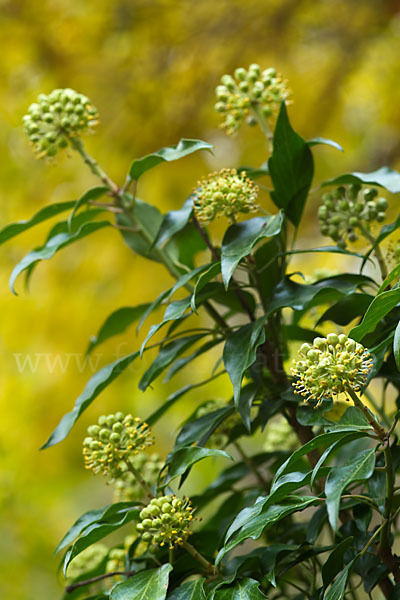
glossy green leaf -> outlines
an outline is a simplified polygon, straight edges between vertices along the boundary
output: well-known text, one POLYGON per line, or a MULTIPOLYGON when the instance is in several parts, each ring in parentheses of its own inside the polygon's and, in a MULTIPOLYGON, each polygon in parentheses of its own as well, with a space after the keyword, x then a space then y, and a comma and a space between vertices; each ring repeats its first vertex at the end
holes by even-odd
POLYGON ((188 446, 198 441, 202 446, 210 434, 224 421, 226 417, 234 413, 234 408, 231 404, 227 406, 206 414, 198 418, 194 417, 198 413, 197 409, 194 414, 182 427, 177 437, 175 444, 175 449, 184 446, 188 446))
POLYGON ((400 321, 396 327, 396 328, 393 341, 393 351, 396 364, 398 370, 400 371, 400 321))
POLYGON ((174 590, 168 595, 167 600, 206 600, 205 592, 203 586, 206 580, 202 578, 195 581, 190 581, 185 583, 174 590))
POLYGON ((194 344, 207 334, 201 333, 183 337, 174 340, 162 346, 157 357, 143 375, 139 383, 139 389, 144 392, 150 384, 177 358, 194 344))
POLYGON ((64 576, 66 574, 68 566, 72 560, 84 550, 95 543, 119 529, 128 523, 139 518, 140 508, 129 506, 112 515, 114 517, 107 519, 105 515, 102 520, 93 523, 87 527, 85 529, 67 552, 64 558, 63 565, 64 576))
POLYGON ((160 262, 159 250, 153 246, 161 224, 163 220, 163 216, 156 206, 149 204, 136 197, 134 207, 132 210, 132 220, 125 214, 116 214, 116 220, 117 224, 123 227, 136 228, 138 231, 131 231, 128 229, 121 229, 121 234, 126 244, 136 253, 149 259, 160 262))
POLYGON ((186 447, 180 447, 172 452, 168 457, 166 463, 168 467, 168 475, 167 482, 169 482, 183 474, 193 465, 206 458, 214 457, 222 457, 233 461, 233 458, 225 451, 193 446, 186 447))
POLYGON ((259 538, 265 529, 292 513, 303 510, 317 500, 315 497, 301 496, 288 496, 286 500, 286 504, 267 505, 265 509, 266 499, 262 496, 260 501, 252 509, 244 509, 237 517, 234 523, 235 527, 232 532, 232 526, 228 531, 224 548, 219 551, 216 560, 217 565, 227 553, 246 540, 250 538, 255 540, 259 538), (234 533, 233 539, 230 539, 234 533))
POLYGON ((354 293, 357 289, 374 284, 370 278, 359 275, 345 274, 323 279, 313 284, 308 285, 295 282, 290 276, 286 276, 276 287, 269 303, 268 308, 268 313, 271 313, 281 308, 289 307, 296 311, 300 311, 313 306, 338 300, 345 295, 354 293))
POLYGON ((221 270, 221 266, 219 262, 215 263, 212 263, 206 271, 201 274, 196 283, 191 299, 191 307, 193 312, 197 312, 197 299, 198 295, 203 288, 213 279, 219 274, 221 270))
POLYGON ((296 227, 299 225, 305 204, 312 181, 314 169, 312 153, 307 142, 292 129, 284 101, 281 106, 274 133, 273 142, 273 151, 268 163, 270 176, 274 187, 271 197, 276 206, 284 211, 287 216, 296 227))
POLYGON ((129 326, 141 318, 150 305, 148 302, 134 307, 123 307, 115 311, 109 315, 100 328, 96 336, 92 337, 87 351, 88 355, 94 348, 112 337, 120 334, 126 331, 129 326))
POLYGON ((332 581, 339 572, 343 569, 344 563, 344 553, 351 547, 354 537, 349 537, 340 542, 336 547, 329 555, 327 559, 322 568, 322 573, 321 571, 324 587, 326 588, 332 581))
POLYGON ((312 487, 319 473, 322 466, 332 453, 337 451, 339 448, 353 440, 358 439, 365 436, 362 432, 355 432, 353 433, 349 433, 343 437, 337 440, 327 448, 325 450, 320 457, 313 470, 312 475, 310 481, 310 487, 312 487))
POLYGON ((334 141, 333 140, 321 137, 316 137, 306 141, 309 146, 322 145, 327 145, 337 149, 338 150, 342 152, 344 152, 344 151, 341 145, 334 141))
POLYGON ((138 350, 105 366, 90 379, 81 395, 77 399, 72 411, 64 415, 59 424, 50 436, 46 443, 40 449, 45 449, 58 443, 66 437, 79 417, 106 387, 111 383, 139 356, 138 350))
POLYGON ((382 318, 383 318, 400 303, 400 287, 383 292, 375 297, 371 304, 370 304, 360 325, 357 326, 351 329, 349 336, 360 343, 365 335, 375 330, 376 327, 382 318))
POLYGON ((68 218, 68 224, 70 231, 72 228, 72 224, 75 216, 77 212, 82 206, 86 206, 90 201, 94 201, 101 197, 109 191, 109 188, 104 186, 98 186, 89 190, 80 197, 75 203, 73 209, 70 214, 68 218))
POLYGON ((110 226, 110 221, 98 221, 85 223, 76 231, 70 233, 64 232, 50 238, 45 245, 38 249, 32 251, 25 256, 12 271, 9 282, 10 288, 13 293, 17 295, 14 288, 15 281, 22 272, 28 269, 36 263, 43 260, 47 260, 51 258, 59 251, 63 248, 103 228, 110 226))
POLYGON ((281 229, 283 221, 283 213, 278 214, 265 217, 257 217, 231 225, 227 230, 222 241, 221 258, 221 269, 223 281, 226 289, 235 270, 241 259, 249 255, 257 242, 264 238, 273 236, 279 233, 281 229))
POLYGON ((67 210, 74 207, 76 201, 72 201, 68 202, 64 202, 51 204, 42 208, 29 220, 22 220, 15 223, 9 224, 0 230, 0 245, 4 243, 10 239, 39 224, 46 220, 50 219, 67 210))
POLYGON ((392 193, 396 193, 400 192, 400 173, 388 167, 381 167, 375 171, 368 173, 354 172, 337 177, 323 183, 324 186, 331 185, 335 185, 339 186, 345 184, 366 184, 380 186, 392 193))
POLYGON ((165 564, 159 568, 142 571, 113 587, 110 594, 110 600, 165 600, 167 594, 169 578, 169 574, 173 567, 169 564, 165 564))
POLYGON ((90 525, 101 520, 104 516, 110 509, 110 505, 108 505, 100 509, 88 511, 79 517, 65 535, 61 541, 56 548, 55 553, 57 553, 69 545, 78 537, 80 533, 90 525))
POLYGON ((240 327, 228 337, 223 350, 223 361, 232 383, 234 391, 234 398, 236 407, 239 402, 241 384, 244 373, 255 361, 257 349, 265 340, 265 332, 264 328, 266 317, 261 317, 255 321, 246 325, 240 327))
POLYGON ((215 600, 262 600, 268 598, 259 590, 260 582, 250 578, 246 578, 234 583, 234 587, 225 588, 218 590, 214 596, 215 600))
POLYGON ((210 340, 203 344, 198 348, 191 354, 175 361, 170 368, 167 373, 164 379, 164 383, 166 383, 180 371, 190 364, 194 360, 219 344, 223 342, 223 338, 216 338, 210 340))
POLYGON ((190 196, 183 205, 181 209, 170 211, 164 216, 154 242, 157 247, 163 246, 166 242, 170 240, 172 236, 183 229, 187 224, 192 213, 193 205, 193 196, 190 196))
POLYGON ((355 561, 353 560, 343 569, 337 578, 324 597, 324 600, 343 600, 349 576, 351 570, 355 561))
POLYGON ((129 176, 131 180, 136 180, 145 172, 163 162, 169 162, 174 161, 200 150, 212 150, 213 146, 206 142, 200 140, 190 139, 181 139, 177 145, 173 146, 165 147, 155 152, 140 158, 134 160, 130 167, 129 176))
POLYGON ((343 466, 333 467, 328 476, 325 487, 326 503, 329 521, 333 529, 337 531, 337 522, 341 496, 346 487, 352 482, 367 479, 373 474, 375 463, 375 449, 370 449, 361 452, 355 456, 352 456, 343 466))
POLYGON ((354 293, 344 297, 326 310, 318 320, 316 324, 317 326, 322 323, 328 320, 343 326, 348 325, 351 321, 357 317, 364 315, 374 297, 369 294, 363 293, 354 293))

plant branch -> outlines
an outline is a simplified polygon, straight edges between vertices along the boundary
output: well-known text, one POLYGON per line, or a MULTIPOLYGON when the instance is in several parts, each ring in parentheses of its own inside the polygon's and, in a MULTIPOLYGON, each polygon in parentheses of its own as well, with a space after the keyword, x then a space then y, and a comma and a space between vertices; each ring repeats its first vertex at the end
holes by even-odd
MULTIPOLYGON (((374 249, 374 253, 378 263, 381 273, 382 279, 385 280, 388 274, 388 271, 386 263, 378 243, 374 249)), ((367 228, 360 224, 358 226, 363 236, 374 246, 376 244, 376 240, 374 236, 370 232, 367 228)))
POLYGON ((214 567, 203 555, 199 553, 197 549, 188 542, 186 540, 182 545, 185 550, 198 562, 201 564, 204 570, 214 576, 214 567))
POLYGON ((352 388, 348 387, 346 390, 347 394, 350 396, 354 403, 362 412, 380 440, 384 441, 387 435, 385 429, 378 423, 373 415, 363 403, 352 388))
POLYGON ((105 573, 101 575, 96 576, 86 580, 77 582, 73 584, 69 585, 65 587, 65 591, 68 595, 77 589, 85 586, 105 579, 110 577, 117 576, 123 576, 128 577, 134 575, 134 572, 130 571, 112 571, 114 572, 105 573))
POLYGON ((151 489, 140 473, 132 464, 129 460, 126 460, 126 462, 128 469, 134 476, 137 481, 141 486, 145 492, 149 499, 153 499, 155 497, 151 489))

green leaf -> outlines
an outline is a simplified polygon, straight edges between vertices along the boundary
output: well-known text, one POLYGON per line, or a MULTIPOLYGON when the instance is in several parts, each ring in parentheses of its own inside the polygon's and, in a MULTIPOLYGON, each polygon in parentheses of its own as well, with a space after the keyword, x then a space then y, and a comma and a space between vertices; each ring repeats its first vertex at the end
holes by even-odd
POLYGON ((235 528, 230 527, 227 533, 224 548, 219 551, 215 563, 218 564, 227 553, 247 539, 258 539, 265 529, 292 513, 302 510, 317 500, 317 498, 305 496, 288 496, 286 500, 286 504, 267 505, 264 511, 264 506, 268 500, 264 497, 260 497, 254 507, 244 509, 239 513, 234 522, 235 528), (232 536, 235 531, 235 537, 229 541, 232 536))
POLYGON ((168 595, 167 600, 206 600, 206 596, 203 587, 203 585, 206 580, 202 578, 195 581, 191 581, 187 582, 175 589, 172 593, 168 595))
POLYGON ((276 473, 272 483, 272 488, 278 479, 297 463, 299 459, 316 449, 325 446, 330 446, 331 444, 344 437, 350 432, 359 433, 362 435, 367 435, 355 427, 353 429, 346 426, 340 427, 339 425, 337 430, 327 432, 316 436, 311 440, 293 452, 289 458, 280 466, 276 473))
POLYGON ((68 566, 73 559, 84 550, 95 543, 119 529, 127 523, 139 518, 140 509, 136 507, 126 506, 125 502, 125 507, 116 512, 108 519, 105 514, 102 520, 93 523, 84 529, 84 530, 75 542, 67 552, 64 558, 63 565, 64 576, 66 574, 68 566))
POLYGON ((267 318, 264 316, 251 323, 240 327, 227 338, 223 352, 223 361, 232 383, 234 391, 234 397, 235 405, 238 406, 240 395, 241 382, 245 371, 255 362, 257 349, 265 340, 265 334, 264 325, 267 318))
POLYGON ((272 154, 269 160, 269 170, 274 189, 270 196, 278 208, 282 209, 295 226, 299 225, 305 204, 312 181, 314 169, 312 153, 306 141, 293 130, 289 121, 285 104, 283 101, 280 111, 274 133, 272 154))
POLYGON ((216 263, 212 263, 206 271, 201 274, 197 281, 192 295, 190 304, 193 312, 197 312, 197 307, 196 305, 197 297, 201 290, 213 279, 219 274, 221 270, 221 266, 220 261, 216 263))
POLYGON ((127 580, 120 583, 113 587, 110 596, 110 600, 165 600, 167 594, 169 578, 169 574, 173 567, 169 564, 165 564, 159 568, 142 571, 127 580))
POLYGON ((377 295, 369 306, 361 323, 361 324, 351 329, 349 336, 360 343, 366 334, 374 331, 380 320, 384 317, 394 308, 400 303, 400 288, 397 288, 380 293, 382 294, 377 295))
POLYGON ((218 590, 214 596, 215 600, 265 600, 266 596, 259 590, 260 582, 250 578, 246 578, 236 582, 234 586, 227 588, 218 590))
POLYGON ((163 382, 166 383, 180 371, 197 358, 211 349, 222 342, 224 338, 215 338, 210 340, 203 344, 199 347, 191 354, 180 359, 175 362, 168 371, 165 377, 163 382))
POLYGON ((181 209, 169 211, 163 218, 154 243, 158 247, 160 247, 168 241, 169 241, 174 234, 182 230, 187 224, 192 213, 193 203, 193 196, 190 196, 185 202, 181 209))
POLYGON ((221 262, 221 269, 223 281, 226 289, 232 276, 241 259, 250 254, 250 253, 257 242, 266 237, 272 237, 280 232, 284 218, 282 213, 265 217, 257 217, 231 225, 226 232, 222 241, 221 262))
POLYGON ((78 536, 80 533, 90 525, 101 520, 110 508, 110 505, 107 506, 100 509, 88 511, 79 517, 65 535, 61 541, 58 545, 55 551, 56 554, 64 548, 71 544, 78 536))
POLYGON ((202 446, 211 433, 229 416, 235 411, 232 405, 227 405, 227 406, 206 414, 198 418, 194 418, 198 411, 197 409, 194 414, 183 426, 177 437, 175 444, 175 448, 179 448, 183 446, 188 446, 198 441, 202 446))
POLYGON ((394 282, 400 278, 400 264, 397 264, 395 268, 391 271, 385 279, 378 291, 378 295, 379 294, 385 290, 388 286, 393 284, 394 282))
POLYGON ((341 572, 334 583, 330 588, 327 594, 325 595, 324 600, 342 600, 346 589, 348 578, 353 565, 355 561, 353 559, 341 572))
POLYGON ((345 274, 323 279, 313 284, 308 285, 297 283, 287 276, 277 285, 268 306, 268 312, 269 314, 281 308, 289 307, 297 311, 301 311, 312 306, 338 300, 345 295, 354 293, 357 289, 374 283, 371 279, 360 275, 345 274))
POLYGON ((193 446, 181 447, 171 453, 167 459, 166 464, 168 467, 168 476, 167 483, 183 474, 194 464, 206 458, 213 457, 223 457, 233 461, 233 458, 225 451, 193 446))
POLYGON ((104 186, 98 186, 89 190, 80 197, 75 203, 73 209, 70 214, 68 218, 68 224, 69 230, 71 230, 73 221, 75 216, 80 207, 87 205, 91 201, 95 201, 109 191, 109 188, 104 186))
POLYGON ((84 223, 78 230, 71 233, 64 232, 50 238, 45 245, 38 249, 32 251, 25 256, 12 271, 9 282, 10 288, 13 294, 17 295, 14 286, 17 277, 25 270, 29 269, 36 263, 42 260, 47 260, 53 257, 59 250, 103 228, 110 226, 110 221, 98 221, 94 222, 84 223))
POLYGON ((363 293, 354 293, 342 298, 332 306, 327 309, 317 321, 316 326, 328 320, 343 326, 348 324, 357 317, 364 315, 374 297, 369 294, 363 293))
POLYGON ((103 390, 113 381, 139 356, 139 352, 136 351, 105 366, 90 379, 81 395, 77 399, 72 411, 64 415, 59 424, 50 436, 46 443, 40 449, 45 449, 58 443, 64 439, 68 435, 76 421, 80 416, 103 390))
POLYGON ((309 146, 320 145, 327 145, 335 148, 342 152, 344 152, 344 151, 341 145, 334 141, 326 138, 320 137, 316 137, 306 141, 309 146))
POLYGON ((328 476, 325 487, 326 503, 329 521, 333 529, 337 531, 337 521, 339 510, 341 496, 343 491, 351 482, 367 479, 373 474, 375 463, 375 449, 370 449, 361 452, 357 455, 350 458, 343 466, 333 467, 328 476))
POLYGON ((15 223, 9 224, 0 230, 0 245, 12 238, 20 234, 34 226, 61 213, 66 211, 69 209, 74 207, 76 201, 72 201, 68 202, 56 203, 46 206, 41 209, 29 220, 22 220, 15 223))
POLYGON ((204 141, 191 139, 181 139, 177 145, 173 146, 165 147, 155 152, 140 158, 134 160, 130 167, 129 176, 131 180, 136 180, 145 172, 163 162, 169 162, 174 161, 200 150, 211 150, 213 146, 204 141))
POLYGON ((331 552, 322 568, 322 575, 323 583, 325 588, 331 583, 334 578, 342 569, 344 565, 344 554, 349 548, 352 544, 354 537, 348 537, 338 544, 335 549, 331 552))
POLYGON ((162 346, 157 357, 143 375, 139 383, 139 389, 144 392, 150 384, 179 356, 188 349, 195 343, 206 335, 205 333, 201 333, 183 337, 174 340, 162 346))
POLYGON ((377 170, 369 173, 355 172, 345 174, 325 182, 321 185, 326 186, 330 185, 357 184, 367 184, 380 186, 392 193, 396 193, 400 192, 400 173, 388 167, 382 167, 377 170))
MULTIPOLYGON (((150 204, 136 198, 132 211, 134 221, 138 231, 121 230, 121 234, 126 244, 136 253, 144 257, 160 263, 160 257, 158 252, 154 245, 155 240, 163 219, 163 216, 156 206, 150 204)), ((132 227, 132 222, 126 214, 116 214, 116 223, 124 227, 132 227)))
POLYGON ((134 322, 141 318, 150 305, 148 302, 134 307, 122 307, 110 314, 100 328, 96 336, 91 338, 87 353, 88 355, 97 346, 112 337, 122 333, 134 322))
POLYGON ((396 364, 398 370, 400 371, 400 321, 396 327, 396 328, 394 336, 393 345, 393 351, 396 364))
POLYGON ((313 470, 312 475, 310 481, 310 487, 312 487, 316 478, 319 474, 321 467, 331 454, 344 445, 350 442, 363 436, 362 432, 355 432, 353 433, 349 433, 343 437, 336 441, 325 450, 319 459, 313 470))

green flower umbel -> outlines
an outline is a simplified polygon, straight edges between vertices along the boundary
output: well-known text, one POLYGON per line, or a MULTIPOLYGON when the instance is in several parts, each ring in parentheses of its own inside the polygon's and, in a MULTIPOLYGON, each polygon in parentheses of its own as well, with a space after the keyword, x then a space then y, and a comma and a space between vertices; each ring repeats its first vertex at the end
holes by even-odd
POLYGON ((59 149, 67 147, 69 138, 79 136, 84 133, 92 131, 98 122, 98 112, 87 97, 71 89, 55 89, 48 95, 40 94, 36 103, 30 105, 28 112, 23 118, 24 129, 36 151, 39 158, 46 156, 54 157, 59 149))
POLYGON ((247 213, 257 210, 256 201, 258 193, 258 188, 246 175, 245 170, 238 173, 236 169, 222 169, 221 171, 212 173, 198 182, 198 186, 194 192, 194 211, 196 216, 201 223, 205 224, 211 221, 221 214, 225 215, 233 221, 239 213, 247 213))
POLYGON ((286 82, 272 67, 261 72, 259 65, 253 63, 248 70, 241 68, 236 69, 233 76, 226 74, 221 77, 221 85, 217 86, 216 91, 217 102, 215 106, 216 111, 221 113, 224 117, 221 127, 225 128, 229 135, 235 134, 247 117, 247 123, 253 126, 256 122, 255 115, 261 114, 263 118, 269 121, 277 115, 282 102, 287 100, 290 93, 286 82))
POLYGON ((297 379, 294 385, 296 394, 300 394, 306 401, 317 401, 318 407, 324 399, 330 399, 348 390, 359 392, 366 384, 367 376, 373 365, 369 352, 360 344, 343 334, 339 335, 332 333, 325 338, 316 337, 312 346, 306 343, 301 346, 299 353, 302 358, 299 362, 294 361, 293 374, 297 379))
POLYGON ((151 543, 162 546, 168 544, 170 549, 173 549, 175 545, 180 545, 184 543, 191 533, 190 526, 193 519, 193 510, 189 499, 180 499, 173 495, 170 495, 152 499, 150 503, 140 513, 140 520, 136 528, 141 537, 144 542, 151 543))
POLYGON ((340 186, 332 192, 323 194, 322 198, 323 204, 319 206, 318 213, 321 233, 332 238, 339 247, 345 248, 348 242, 353 242, 357 240, 357 233, 360 233, 368 238, 370 224, 374 221, 381 222, 385 220, 388 203, 386 199, 378 196, 377 188, 367 188, 362 190, 361 186, 357 184, 348 186, 340 186))
POLYGON ((97 425, 91 425, 88 429, 89 436, 84 439, 83 446, 83 453, 85 461, 85 468, 93 470, 94 474, 101 473, 113 479, 120 477, 126 471, 126 464, 134 456, 153 443, 149 426, 138 418, 118 412, 118 413, 100 417, 97 425))

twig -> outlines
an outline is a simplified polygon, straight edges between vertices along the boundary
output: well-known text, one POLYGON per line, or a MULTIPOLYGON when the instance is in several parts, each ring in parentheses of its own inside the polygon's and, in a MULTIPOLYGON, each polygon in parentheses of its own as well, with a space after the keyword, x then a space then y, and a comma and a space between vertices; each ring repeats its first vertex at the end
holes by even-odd
POLYGON ((67 594, 71 593, 77 589, 85 586, 102 580, 110 577, 117 576, 124 576, 128 577, 134 575, 134 571, 115 571, 103 574, 102 574, 83 581, 77 582, 68 586, 66 586, 65 591, 67 594))

